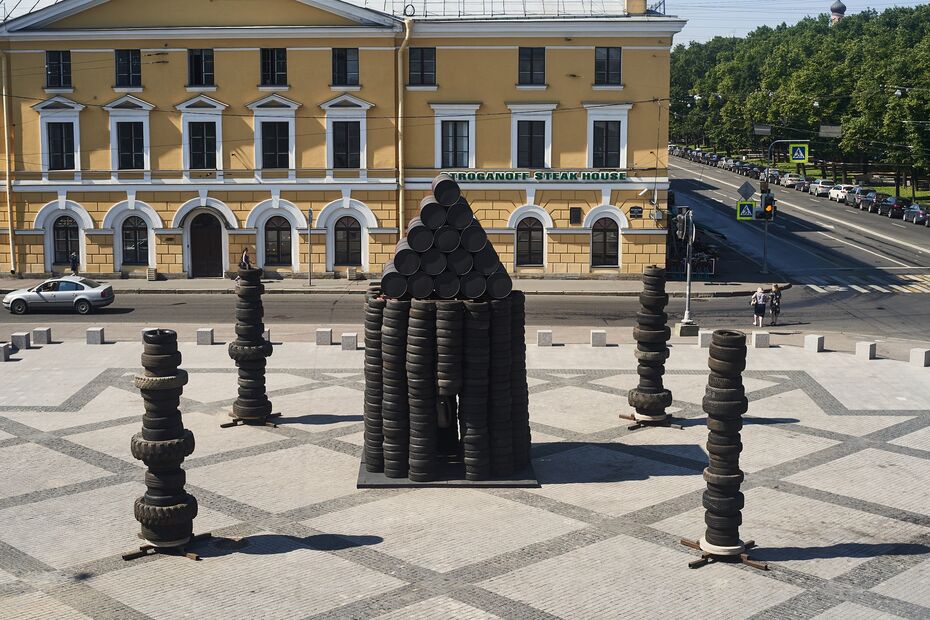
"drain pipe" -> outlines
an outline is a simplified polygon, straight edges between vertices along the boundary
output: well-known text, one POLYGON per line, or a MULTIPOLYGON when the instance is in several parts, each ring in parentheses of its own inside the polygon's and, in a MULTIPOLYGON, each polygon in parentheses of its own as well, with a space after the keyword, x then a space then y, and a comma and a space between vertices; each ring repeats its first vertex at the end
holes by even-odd
POLYGON ((405 191, 404 124, 404 99, 405 95, 404 62, 404 53, 408 46, 413 27, 413 20, 407 17, 404 21, 405 36, 397 54, 397 66, 396 70, 398 99, 397 110, 397 134, 398 156, 397 160, 398 178, 398 195, 397 218, 399 233, 399 239, 403 238, 405 225, 404 218, 405 191))
POLYGON ((7 207, 8 229, 8 240, 10 260, 10 273, 15 275, 17 271, 14 236, 13 209, 12 202, 11 139, 9 128, 9 112, 10 102, 8 82, 9 78, 8 63, 8 54, 4 51, 0 51, 0 80, 2 80, 3 120, 5 163, 5 188, 7 207))

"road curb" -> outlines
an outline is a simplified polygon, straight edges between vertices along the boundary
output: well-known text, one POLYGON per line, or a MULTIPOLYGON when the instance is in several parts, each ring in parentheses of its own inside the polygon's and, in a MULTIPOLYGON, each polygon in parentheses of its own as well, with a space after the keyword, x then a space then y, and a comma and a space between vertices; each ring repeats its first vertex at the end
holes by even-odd
MULTIPOLYGON (((121 289, 114 291, 116 295, 228 295, 236 294, 234 290, 222 289, 198 289, 194 290, 178 289, 121 289)), ((542 296, 564 296, 635 297, 639 296, 640 291, 524 291, 525 295, 542 296)), ((266 290, 264 295, 290 295, 313 294, 319 295, 334 294, 364 295, 367 290, 338 290, 310 291, 299 289, 287 289, 283 290, 266 290)), ((756 290, 748 288, 746 290, 732 291, 692 292, 692 298, 718 298, 750 296, 756 290)), ((668 292, 671 298, 684 298, 686 294, 682 291, 668 292)), ((0 295, 4 295, 18 289, 0 289, 0 295)))

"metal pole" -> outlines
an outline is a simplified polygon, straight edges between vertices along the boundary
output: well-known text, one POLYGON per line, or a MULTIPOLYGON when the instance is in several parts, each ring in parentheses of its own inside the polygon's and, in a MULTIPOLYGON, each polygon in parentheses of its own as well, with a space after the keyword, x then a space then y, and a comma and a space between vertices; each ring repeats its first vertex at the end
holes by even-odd
POLYGON ((687 221, 690 225, 687 249, 686 278, 686 292, 684 316, 682 321, 683 325, 692 323, 690 310, 691 294, 692 262, 692 246, 696 233, 693 220, 693 212, 689 210, 687 214, 687 221))
POLYGON ((767 266, 767 249, 768 227, 769 221, 764 219, 764 229, 763 252, 763 260, 762 269, 760 273, 765 274, 769 273, 767 266))
POLYGON ((312 238, 312 209, 308 209, 308 288, 312 287, 312 246, 311 242, 312 238))

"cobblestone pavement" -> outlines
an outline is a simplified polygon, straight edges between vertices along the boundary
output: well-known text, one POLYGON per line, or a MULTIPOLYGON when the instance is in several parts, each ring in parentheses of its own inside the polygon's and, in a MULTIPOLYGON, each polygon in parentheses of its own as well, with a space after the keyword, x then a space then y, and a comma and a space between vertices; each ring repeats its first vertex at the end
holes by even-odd
POLYGON ((412 489, 359 491, 355 487, 362 442, 362 353, 300 343, 279 345, 269 363, 269 395, 283 418, 279 428, 221 428, 235 396, 235 370, 222 346, 181 345, 190 380, 182 401, 185 425, 196 435, 197 448, 185 464, 189 489, 201 506, 194 529, 216 537, 197 546, 203 562, 164 556, 124 562, 119 555, 137 544, 132 502, 142 491, 142 466, 129 455, 129 437, 141 428, 142 400, 132 385, 142 345, 58 343, 20 352, 13 363, 0 364, 0 618, 224 618, 384 618, 399 619, 739 617, 779 618, 929 618, 930 603, 930 371, 891 360, 861 361, 846 353, 812 353, 791 347, 751 350, 745 380, 751 404, 743 433, 746 505, 741 533, 760 544, 753 557, 771 563, 769 573, 729 563, 688 570, 695 554, 678 543, 701 535, 705 427, 700 403, 706 379, 706 351, 690 345, 673 346, 667 379, 683 429, 628 430, 616 414, 628 411, 625 395, 637 379, 630 345, 597 349, 579 345, 529 349, 532 423, 538 489, 412 489))

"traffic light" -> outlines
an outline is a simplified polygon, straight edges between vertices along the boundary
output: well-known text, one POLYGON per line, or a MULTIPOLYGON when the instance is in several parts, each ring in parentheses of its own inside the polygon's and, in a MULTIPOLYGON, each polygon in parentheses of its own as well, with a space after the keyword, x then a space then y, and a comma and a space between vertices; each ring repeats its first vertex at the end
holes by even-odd
POLYGON ((776 210, 774 194, 767 193, 762 195, 762 202, 761 217, 765 220, 771 220, 774 218, 776 210))
POLYGON ((679 240, 685 240, 687 233, 687 216, 683 213, 679 212, 675 219, 676 229, 676 235, 679 240))

